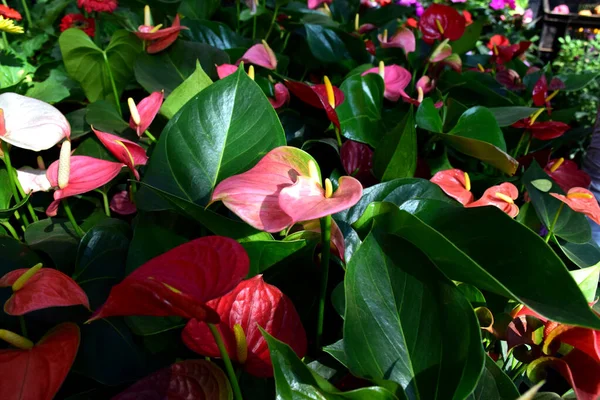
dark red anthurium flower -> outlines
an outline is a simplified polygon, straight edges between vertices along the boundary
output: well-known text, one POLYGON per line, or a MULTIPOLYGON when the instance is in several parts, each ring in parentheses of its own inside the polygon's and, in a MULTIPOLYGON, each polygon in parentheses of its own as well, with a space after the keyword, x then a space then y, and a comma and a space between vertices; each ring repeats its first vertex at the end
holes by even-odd
POLYGON ((376 55, 376 48, 373 42, 369 39, 365 39, 364 41, 365 45, 365 49, 366 49, 368 53, 374 56, 376 55))
POLYGON ((519 208, 514 202, 518 197, 518 189, 512 183, 504 182, 505 183, 488 188, 480 199, 465 206, 468 207, 495 206, 513 218, 517 216, 519 212, 519 208))
POLYGON ((550 85, 548 85, 546 76, 542 74, 539 80, 537 81, 532 90, 532 97, 534 105, 539 107, 546 105, 547 108, 550 108, 550 101, 558 94, 559 90, 564 89, 565 87, 564 83, 559 79, 555 77, 551 80, 550 85), (548 96, 548 90, 554 91, 548 96))
POLYGON ((508 89, 515 91, 524 89, 525 87, 519 75, 515 70, 509 69, 504 69, 502 70, 498 70, 496 74, 496 80, 508 89))
POLYGON ((278 109, 289 103, 290 99, 290 95, 288 90, 286 86, 282 83, 279 82, 274 85, 274 98, 268 98, 269 102, 270 102, 274 109, 278 109))
POLYGON ((471 183, 468 173, 458 169, 451 169, 438 172, 429 180, 439 186, 446 194, 464 205, 471 203, 474 199, 474 197, 470 190, 471 190, 471 183))
POLYGON ((116 396, 111 400, 169 399, 203 399, 226 400, 232 398, 232 391, 228 380, 225 374, 215 363, 205 360, 185 360, 173 364, 154 373, 140 380, 116 396))
POLYGON ((345 171, 349 176, 353 176, 363 184, 363 187, 377 183, 372 173, 372 168, 373 150, 366 144, 350 140, 347 140, 342 146, 340 152, 341 161, 345 171))
POLYGON ((138 38, 145 41, 150 41, 145 50, 150 54, 155 54, 165 49, 175 42, 181 30, 188 28, 180 25, 180 16, 177 14, 174 19, 171 27, 167 28, 161 29, 162 25, 158 25, 154 27, 145 25, 141 25, 135 33, 138 38))
POLYGON ((80 335, 78 326, 72 323, 65 323, 57 326, 48 332, 38 343, 34 344, 27 339, 6 330, 0 329, 0 338, 12 344, 15 348, 0 350, 0 374, 2 378, 0 386, 0 398, 4 400, 19 400, 23 399, 40 400, 50 400, 56 395, 67 375, 75 359, 80 341, 80 335))
POLYGON ((143 99, 136 105, 132 98, 128 98, 128 104, 131 116, 129 122, 129 126, 136 131, 137 135, 141 137, 151 124, 158 113, 164 100, 164 91, 156 92, 152 93, 143 99))
POLYGON ((549 161, 543 170, 567 193, 572 187, 581 187, 585 188, 589 186, 591 182, 591 179, 589 175, 578 167, 577 163, 571 160, 565 160, 564 158, 554 159, 549 161))
POLYGON ((562 122, 557 121, 531 122, 531 118, 527 118, 511 125, 516 128, 523 128, 531 132, 533 137, 539 140, 551 140, 562 136, 566 131, 570 129, 570 126, 562 122))
POLYGON ((12 19, 15 20, 20 21, 22 18, 21 14, 16 10, 4 5, 0 5, 0 16, 2 16, 8 19, 12 19))
POLYGON ((487 47, 491 50, 493 50, 494 46, 509 46, 510 42, 508 38, 504 36, 499 34, 494 34, 490 39, 487 45, 487 47))
POLYGON ((292 93, 306 103, 316 108, 324 109, 329 119, 338 129, 340 128, 339 121, 335 108, 342 104, 344 100, 344 94, 340 89, 332 85, 327 77, 324 78, 325 84, 308 85, 302 82, 289 81, 285 81, 285 84, 292 93))
POLYGON ((449 6, 438 4, 433 4, 427 8, 421 16, 419 23, 419 28, 423 35, 423 39, 426 43, 430 44, 437 40, 449 39, 452 40, 458 40, 464 33, 466 23, 464 17, 455 9, 449 6))
MULTIPOLYGON (((306 334, 299 316, 291 300, 277 288, 264 282, 262 276, 258 275, 239 284, 236 288, 226 295, 206 303, 219 314, 221 321, 217 326, 222 336, 231 359, 243 365, 244 370, 257 377, 269 377, 274 376, 268 346, 259 328, 260 326, 271 335, 287 344, 301 357, 305 356, 307 345, 306 334)), ((187 324, 182 334, 183 341, 188 347, 199 354, 211 357, 220 357, 220 352, 206 323, 192 319, 187 324)))
POLYGON ((549 193, 554 197, 560 200, 576 212, 583 213, 595 222, 595 223, 600 224, 600 208, 596 199, 590 191, 584 188, 578 187, 573 187, 568 191, 566 196, 558 193, 549 193))
POLYGON ((23 315, 32 311, 53 307, 63 306, 82 305, 89 309, 89 302, 86 294, 73 279, 58 270, 47 268, 43 268, 41 263, 29 269, 18 269, 5 274, 0 280, 0 287, 12 287, 13 295, 5 302, 4 311, 10 315, 23 315))
POLYGON ((507 38, 501 35, 494 35, 490 40, 487 46, 492 50, 492 55, 490 61, 497 64, 504 64, 521 55, 531 46, 531 42, 527 41, 522 41, 517 44, 510 44, 507 38))
POLYGON ((140 177, 138 171, 134 168, 138 165, 145 165, 148 159, 146 152, 141 146, 131 141, 118 136, 96 130, 92 125, 93 131, 102 143, 116 158, 130 169, 138 180, 140 177))
POLYGON ((124 190, 114 194, 110 202, 110 209, 118 214, 123 215, 127 215, 134 214, 137 210, 135 203, 132 202, 129 191, 124 190))
POLYGON ((220 317, 205 303, 230 291, 247 275, 249 267, 249 258, 243 247, 233 239, 219 236, 209 236, 190 241, 152 259, 138 268, 117 285, 112 288, 108 298, 104 305, 94 313, 88 322, 98 319, 113 316, 178 316, 216 323, 220 317))

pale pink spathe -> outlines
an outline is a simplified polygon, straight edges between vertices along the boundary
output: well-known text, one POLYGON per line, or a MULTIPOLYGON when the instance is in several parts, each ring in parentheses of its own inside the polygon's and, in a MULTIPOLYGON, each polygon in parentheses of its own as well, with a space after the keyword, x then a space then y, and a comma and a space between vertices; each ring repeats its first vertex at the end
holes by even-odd
MULTIPOLYGON (((385 88, 384 97, 391 101, 398 101, 400 97, 409 97, 405 92, 405 88, 410 84, 412 77, 411 72, 400 66, 392 64, 384 67, 384 80, 385 88)), ((379 68, 372 68, 362 73, 363 76, 370 73, 379 74, 379 68)))
POLYGON ((379 33, 378 37, 380 44, 382 48, 399 48, 403 49, 406 54, 410 53, 415 51, 416 46, 416 42, 414 34, 411 29, 405 28, 400 28, 392 37, 388 37, 387 41, 384 41, 383 35, 379 33))
POLYGON ((242 61, 246 63, 260 66, 274 71, 277 67, 277 61, 276 57, 274 53, 271 49, 266 46, 262 44, 256 44, 246 51, 242 57, 238 60, 238 64, 242 61))

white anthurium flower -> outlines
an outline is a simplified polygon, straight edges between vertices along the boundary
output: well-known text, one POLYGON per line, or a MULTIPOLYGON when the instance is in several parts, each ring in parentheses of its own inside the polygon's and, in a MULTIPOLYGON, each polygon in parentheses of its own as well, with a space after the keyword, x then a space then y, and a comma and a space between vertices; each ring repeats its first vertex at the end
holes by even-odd
POLYGON ((65 138, 70 137, 70 126, 64 115, 54 107, 49 104, 39 100, 9 92, 0 95, 0 139, 17 147, 29 150, 38 151, 49 149, 65 138))
POLYGON ((46 191, 50 190, 52 186, 46 175, 46 171, 45 170, 30 168, 32 167, 24 167, 17 170, 17 174, 19 182, 23 190, 26 194, 41 191, 46 191))

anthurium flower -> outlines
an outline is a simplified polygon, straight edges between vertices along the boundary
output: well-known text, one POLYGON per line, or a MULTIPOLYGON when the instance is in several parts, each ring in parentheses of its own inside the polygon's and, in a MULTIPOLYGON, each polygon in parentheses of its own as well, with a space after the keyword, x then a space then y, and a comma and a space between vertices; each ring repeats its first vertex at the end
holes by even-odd
POLYGON ((509 39, 506 36, 498 34, 494 34, 490 39, 487 45, 488 49, 492 50, 496 46, 508 46, 511 44, 509 39))
POLYGON ((124 391, 111 399, 114 400, 165 399, 201 399, 228 400, 232 398, 232 390, 226 375, 215 363, 205 360, 184 360, 157 371, 137 382, 124 391))
POLYGON ((496 76, 496 80, 508 89, 514 91, 521 90, 525 88, 525 86, 522 81, 519 75, 515 70, 509 69, 505 69, 497 71, 496 76))
POLYGON ((434 80, 432 80, 429 76, 425 75, 420 78, 419 79, 416 84, 417 89, 421 88, 423 92, 423 94, 427 94, 428 93, 435 88, 436 85, 434 80))
POLYGON ((311 9, 316 9, 322 4, 330 4, 334 1, 332 0, 308 0, 308 8, 311 9))
POLYGON ((370 39, 366 39, 364 40, 365 46, 365 48, 369 54, 373 55, 374 57, 376 54, 376 49, 374 44, 370 39))
POLYGON ((539 107, 545 105, 548 109, 550 106, 550 101, 558 94, 559 90, 564 89, 565 85, 560 79, 555 77, 551 80, 550 85, 548 85, 546 76, 543 73, 539 80, 537 81, 532 90, 532 97, 534 105, 539 107), (552 90, 554 92, 548 95, 548 90, 552 90))
POLYGON ((330 188, 323 189, 319 172, 313 159, 308 153, 296 148, 283 146, 272 150, 259 161, 257 165, 248 171, 225 179, 217 185, 212 195, 211 202, 220 201, 243 220, 255 228, 269 232, 278 232, 291 226, 297 222, 312 220, 344 210, 357 203, 362 194, 362 187, 356 179, 347 176, 340 178, 338 190, 333 194, 330 188))
POLYGON ((59 168, 60 160, 56 161, 49 166, 46 175, 52 187, 58 188, 54 193, 54 200, 46 210, 47 216, 55 216, 61 199, 91 191, 105 185, 118 175, 124 164, 122 163, 108 161, 86 156, 70 156, 70 171, 67 184, 62 188, 59 187, 59 168))
POLYGON ((0 349, 0 374, 2 381, 0 388, 0 397, 4 400, 32 399, 52 399, 56 395, 67 375, 75 359, 80 341, 80 334, 78 326, 72 323, 65 323, 57 326, 48 332, 38 343, 34 344, 27 339, 8 331, 0 329, 0 339, 7 341, 17 348, 5 349, 0 349))
POLYGON ((29 150, 38 151, 49 149, 62 140, 70 137, 70 126, 63 114, 54 107, 42 101, 14 93, 9 92, 0 94, 0 139, 17 147, 29 150))
POLYGON ((108 298, 104 305, 93 314, 90 321, 111 316, 178 316, 216 323, 219 321, 219 316, 205 303, 230 291, 247 275, 249 268, 249 259, 243 247, 233 239, 219 236, 208 236, 190 241, 156 257, 145 263, 130 274, 120 283, 112 288, 108 298))
POLYGON ((554 197, 560 200, 576 212, 583 213, 596 223, 600 225, 600 208, 596 199, 590 191, 584 188, 578 187, 573 187, 568 191, 566 196, 558 193, 549 193, 554 197))
POLYGON ((52 186, 47 177, 46 176, 46 172, 45 170, 30 168, 32 167, 23 167, 17 170, 17 176, 20 184, 23 190, 27 194, 32 193, 40 191, 46 191, 50 190, 52 186))
POLYGON ((128 191, 121 191, 112 196, 110 203, 110 209, 118 214, 123 215, 129 215, 138 211, 135 205, 131 200, 130 195, 128 191))
POLYGON ((430 180, 433 183, 439 186, 445 193, 465 206, 473 201, 474 197, 470 190, 471 190, 471 184, 469 174, 459 169, 450 169, 437 172, 430 180))
POLYGON ((288 90, 286 86, 282 83, 277 82, 274 86, 274 92, 275 98, 268 98, 269 102, 270 102, 274 109, 278 109, 282 107, 290 101, 290 95, 288 90))
POLYGON ((342 146, 340 152, 340 156, 343 167, 347 174, 359 180, 364 187, 375 183, 375 179, 372 173, 372 168, 373 150, 367 145, 356 141, 348 140, 342 146))
POLYGON ((441 63, 445 65, 448 65, 456 71, 460 73, 462 68, 462 60, 458 54, 453 54, 451 46, 448 43, 448 39, 446 39, 437 46, 434 50, 430 56, 430 63, 441 63))
POLYGON ((589 175, 578 167, 577 163, 571 160, 565 160, 564 158, 554 159, 549 161, 543 170, 567 193, 572 187, 581 187, 585 188, 589 186, 591 182, 591 179, 589 175))
POLYGON ((135 177, 139 180, 140 177, 138 171, 134 168, 138 165, 145 165, 148 159, 146 152, 143 148, 136 143, 118 136, 96 130, 92 125, 93 131, 102 143, 115 157, 118 160, 124 164, 134 173, 135 177))
MULTIPOLYGON (((340 260, 345 261, 345 240, 343 234, 333 218, 331 221, 331 238, 330 245, 332 253, 337 256, 340 260)), ((287 236, 287 238, 293 237, 294 232, 299 234, 303 231, 313 232, 319 235, 320 239, 321 229, 320 220, 316 219, 315 220, 299 222, 291 230, 292 234, 287 236), (301 231, 295 231, 297 227, 301 231)))
POLYGON ((277 66, 277 59, 275 54, 269 46, 266 41, 263 40, 261 44, 257 44, 253 46, 248 50, 244 54, 237 63, 238 64, 243 61, 244 63, 256 65, 272 70, 276 70, 277 66))
POLYGON ((151 124, 158 113, 164 99, 164 91, 152 93, 143 99, 136 105, 132 98, 127 99, 131 115, 129 123, 130 127, 135 130, 138 136, 141 137, 151 124))
POLYGON ((68 276, 57 270, 49 268, 43 268, 41 263, 29 269, 20 269, 14 270, 4 275, 0 280, 0 287, 8 287, 12 286, 13 294, 6 302, 4 306, 4 311, 10 315, 23 315, 29 312, 46 308, 63 306, 82 305, 89 309, 89 304, 87 296, 77 283, 68 276))
POLYGON ((219 78, 219 79, 223 79, 228 76, 236 72, 238 68, 239 67, 233 64, 223 64, 221 65, 216 66, 217 74, 219 78))
POLYGON ((423 40, 427 43, 431 44, 436 40, 450 39, 451 40, 458 40, 464 33, 466 23, 464 17, 455 9, 449 6, 438 4, 433 4, 427 8, 421 16, 419 23, 419 28, 423 35, 423 40))
POLYGON ((516 128, 523 128, 529 131, 533 137, 539 140, 551 140, 562 136, 566 131, 570 129, 570 126, 562 122, 556 121, 532 122, 532 119, 526 118, 511 125, 516 128))
POLYGON ((370 73, 379 74, 383 78, 385 87, 384 96, 387 99, 391 101, 398 101, 400 97, 409 97, 404 91, 411 81, 412 77, 411 73, 401 66, 393 65, 384 66, 381 60, 379 67, 369 69, 362 73, 363 76, 370 73))
POLYGON ((344 100, 344 94, 340 89, 332 85, 327 77, 325 77, 325 84, 308 85, 302 82, 289 81, 285 81, 285 84, 290 91, 304 102, 316 108, 324 109, 330 121, 339 129, 339 120, 335 110, 344 100))
MULTIPOLYGON (((231 359, 243 365, 244 370, 250 374, 261 378, 272 377, 273 373, 269 349, 259 327, 261 327, 271 335, 290 346, 300 358, 306 354, 307 343, 306 334, 299 316, 291 300, 277 288, 264 282, 263 277, 259 275, 242 282, 228 294, 206 303, 218 313, 221 322, 217 325, 231 359)), ((188 323, 182 333, 183 340, 187 347, 200 354, 210 357, 219 357, 220 353, 216 343, 206 323, 192 319, 188 323)))
MULTIPOLYGON (((497 64, 503 64, 508 62, 517 57, 521 56, 530 46, 532 42, 526 41, 522 41, 517 44, 511 44, 509 43, 505 45, 500 44, 496 44, 491 41, 488 45, 492 44, 492 49, 490 61, 497 64)), ((501 38, 498 41, 502 42, 501 38)))
POLYGON ((161 29, 162 25, 159 25, 155 27, 150 27, 146 25, 143 25, 138 28, 138 31, 134 32, 136 36, 142 40, 150 42, 146 48, 146 51, 150 54, 154 54, 164 50, 174 43, 178 37, 180 31, 188 28, 180 25, 180 16, 177 13, 170 28, 161 29))
POLYGON ((404 50, 405 54, 407 54, 415 51, 416 43, 414 34, 411 29, 405 28, 400 28, 390 37, 388 39, 388 31, 384 29, 384 33, 378 35, 378 39, 382 48, 400 48, 404 50))
POLYGON ((519 208, 514 202, 518 197, 518 189, 511 183, 506 182, 499 185, 493 186, 487 189, 479 200, 465 205, 467 207, 495 206, 500 209, 513 218, 517 216, 519 212, 519 208))

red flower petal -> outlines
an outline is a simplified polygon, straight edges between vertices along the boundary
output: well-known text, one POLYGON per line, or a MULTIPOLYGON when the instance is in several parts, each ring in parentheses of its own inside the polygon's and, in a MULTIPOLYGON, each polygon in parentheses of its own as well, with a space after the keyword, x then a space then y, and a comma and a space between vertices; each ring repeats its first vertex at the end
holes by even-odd
POLYGON ((545 345, 550 345, 555 339, 568 344, 585 353, 596 361, 600 363, 600 331, 591 329, 564 325, 562 324, 556 324, 546 335, 545 345))
POLYGON ((249 259, 243 247, 233 239, 217 236, 209 236, 190 241, 152 259, 134 271, 120 283, 113 287, 105 304, 95 312, 90 320, 115 316, 145 315, 152 316, 181 316, 185 318, 196 318, 200 320, 218 321, 218 317, 205 303, 231 290, 247 275, 249 267, 249 259))
POLYGON ((20 400, 24 399, 39 400, 50 400, 55 396, 67 375, 75 359, 80 341, 79 327, 72 323, 64 323, 52 329, 32 348, 28 350, 16 349, 0 349, 0 374, 1 378, 0 393, 0 398, 4 400, 20 400))
POLYGON ((348 140, 342 146, 340 153, 341 161, 345 171, 349 175, 359 180, 363 186, 371 185, 375 183, 375 180, 371 171, 372 169, 373 150, 367 145, 356 141, 348 140))
POLYGON ((464 205, 466 205, 474 201, 474 195, 466 187, 466 173, 458 169, 451 169, 449 170, 439 171, 429 180, 439 186, 446 194, 464 205))
POLYGON ((518 206, 512 202, 507 201, 507 199, 516 200, 518 197, 518 189, 511 183, 506 182, 499 185, 493 186, 487 189, 479 200, 478 200, 465 206, 468 207, 494 206, 500 209, 513 218, 517 216, 519 212, 518 206))
POLYGON ((536 331, 544 326, 544 323, 538 319, 532 316, 523 316, 525 315, 514 318, 509 324, 506 333, 506 339, 509 350, 519 346, 528 345, 530 348, 522 347, 523 352, 519 352, 519 358, 523 361, 529 362, 542 355, 541 348, 541 338, 537 340, 536 331))
POLYGON ((290 95, 288 90, 286 86, 282 83, 276 83, 274 86, 274 92, 275 98, 268 98, 269 102, 270 102, 274 109, 278 109, 290 102, 290 95))
POLYGON ((120 161, 124 164, 134 173, 135 177, 139 180, 139 174, 135 167, 137 165, 144 165, 147 163, 148 157, 145 150, 140 146, 138 144, 124 138, 97 130, 92 127, 93 131, 105 147, 120 161))
POLYGON ((157 40, 166 38, 175 34, 177 38, 177 36, 181 30, 186 28, 180 25, 180 18, 178 14, 174 18, 172 26, 168 28, 160 29, 154 32, 147 31, 147 29, 138 29, 135 35, 142 40, 157 40))
MULTIPOLYGON (((326 92, 325 84, 319 84, 310 86, 302 82, 285 81, 285 84, 292 93, 306 103, 316 108, 324 109, 325 110, 330 121, 339 129, 339 121, 335 109, 330 106, 326 92)), ((343 103, 344 99, 344 93, 338 88, 334 86, 333 87, 335 102, 336 107, 343 103)))
POLYGON ((136 130, 136 133, 141 137, 151 124, 158 113, 164 99, 164 91, 157 92, 152 93, 148 96, 141 100, 137 106, 137 108, 140 118, 140 122, 139 126, 130 118, 129 124, 132 129, 136 130))
POLYGON ((4 5, 0 5, 0 16, 2 16, 8 19, 13 19, 19 21, 23 18, 22 17, 20 13, 16 10, 4 5))
POLYGON ((566 197, 565 195, 554 193, 549 194, 562 201, 575 211, 586 215, 591 219, 598 224, 600 224, 600 208, 596 199, 589 190, 579 187, 574 187, 569 190, 566 197))
POLYGON ((551 170, 558 160, 554 159, 549 161, 543 170, 567 193, 572 187, 581 187, 585 188, 589 186, 591 182, 591 179, 589 175, 578 167, 577 163, 571 160, 564 160, 558 168, 553 171, 551 170))
POLYGON ((433 4, 423 12, 419 23, 419 28, 422 32, 424 41, 431 44, 436 40, 448 39, 453 40, 458 40, 464 33, 466 23, 464 17, 455 9, 449 6, 438 4, 433 4))
POLYGON ((256 44, 246 51, 240 60, 238 60, 238 64, 242 61, 248 64, 252 64, 260 66, 272 70, 276 70, 277 66, 277 60, 275 55, 273 51, 268 47, 263 44, 256 44))
MULTIPOLYGON (((277 288, 264 282, 260 274, 248 280, 241 282, 236 288, 226 295, 218 299, 213 300, 207 304, 217 311, 221 319, 218 328, 222 335, 229 355, 235 361, 242 362, 245 370, 252 375, 260 377, 272 377, 273 373, 269 350, 266 342, 259 329, 260 326, 277 339, 286 343, 301 357, 305 356, 307 344, 306 334, 299 316, 291 300, 277 288), (237 345, 233 329, 236 324, 240 325, 246 337, 247 349, 247 357, 245 361, 239 359, 237 345)), ((197 353, 211 357, 220 357, 220 353, 212 336, 206 324, 193 319, 186 326, 182 334, 183 341, 188 347, 197 353)))
POLYGON ((534 138, 541 140, 549 140, 557 138, 561 136, 570 129, 570 126, 562 122, 554 121, 547 121, 543 122, 536 122, 528 127, 526 127, 531 133, 534 138))
POLYGON ((490 39, 487 45, 487 49, 493 50, 494 46, 509 46, 510 42, 508 38, 504 36, 499 34, 494 34, 490 39))
POLYGON ((540 107, 545 105, 546 101, 546 95, 548 90, 547 79, 543 73, 539 80, 535 84, 532 91, 532 96, 534 105, 540 107))

